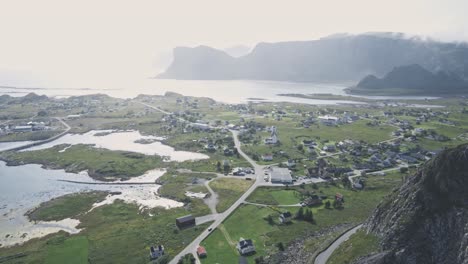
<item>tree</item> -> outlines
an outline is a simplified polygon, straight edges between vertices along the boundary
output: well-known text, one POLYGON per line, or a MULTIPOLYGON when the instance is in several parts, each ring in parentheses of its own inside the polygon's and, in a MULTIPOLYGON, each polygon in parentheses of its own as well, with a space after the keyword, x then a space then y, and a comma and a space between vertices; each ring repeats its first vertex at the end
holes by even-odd
POLYGON ((48 115, 47 111, 43 110, 41 110, 36 114, 39 116, 44 117, 42 116, 47 116, 48 115))
POLYGON ((265 263, 264 258, 265 257, 262 256, 255 258, 255 263, 258 264, 264 264, 265 263))
POLYGON ((282 242, 278 242, 276 245, 279 251, 284 251, 285 247, 284 249, 284 246, 282 242))
POLYGON ((348 177, 346 177, 346 176, 342 178, 342 183, 344 187, 349 187, 351 186, 351 182, 348 177))
POLYGON ((304 218, 304 209, 301 207, 297 212, 295 216, 295 218, 300 220, 304 218))
POLYGON ((303 150, 303 145, 301 144, 302 145, 298 145, 297 148, 299 151, 303 152, 304 148, 303 150))
POLYGON ((264 218, 268 223, 270 225, 274 225, 274 221, 272 215, 268 215, 268 216, 264 218))
POLYGON ((304 220, 308 222, 312 222, 314 221, 313 216, 313 212, 311 210, 307 209, 304 215, 304 220))

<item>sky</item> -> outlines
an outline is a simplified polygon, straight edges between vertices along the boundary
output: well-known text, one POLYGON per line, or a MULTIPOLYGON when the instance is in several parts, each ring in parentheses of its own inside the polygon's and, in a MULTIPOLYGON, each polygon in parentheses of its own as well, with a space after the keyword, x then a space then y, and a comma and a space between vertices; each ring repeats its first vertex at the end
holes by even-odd
POLYGON ((0 85, 39 85, 45 83, 85 85, 105 80, 121 80, 154 76, 162 65, 158 59, 163 58, 176 46, 188 46, 207 45, 219 48, 226 48, 240 44, 252 47, 259 42, 272 42, 296 40, 310 40, 336 33, 348 33, 355 34, 374 31, 390 31, 425 36, 446 41, 468 41, 468 18, 465 14, 468 9, 468 1, 464 0, 339 0, 291 0, 287 1, 265 0, 210 0, 182 1, 176 0, 154 1, 86 0, 75 1, 61 0, 1 0, 0 5, 0 85))

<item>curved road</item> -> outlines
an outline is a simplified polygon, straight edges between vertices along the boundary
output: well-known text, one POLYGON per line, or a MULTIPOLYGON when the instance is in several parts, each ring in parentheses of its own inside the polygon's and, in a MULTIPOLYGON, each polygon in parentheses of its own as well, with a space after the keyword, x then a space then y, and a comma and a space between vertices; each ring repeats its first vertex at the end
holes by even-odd
POLYGON ((343 234, 336 240, 324 251, 318 255, 315 259, 314 264, 326 264, 326 263, 334 251, 344 242, 349 239, 350 236, 355 233, 362 227, 362 223, 343 234))
POLYGON ((33 142, 29 144, 11 148, 1 150, 0 152, 7 151, 17 151, 21 150, 40 145, 53 141, 63 136, 68 133, 71 129, 71 128, 62 118, 58 117, 53 117, 64 125, 66 129, 62 132, 56 135, 44 140, 37 141, 33 141, 33 142))
MULTIPOLYGON (((239 154, 251 164, 255 171, 255 181, 249 189, 228 209, 225 212, 215 215, 214 222, 208 227, 213 229, 217 228, 231 213, 245 201, 256 188, 264 183, 263 174, 264 166, 259 165, 254 161, 246 154, 242 151, 237 131, 231 130, 231 132, 233 135, 235 145, 238 150, 239 154)), ((178 254, 171 260, 170 264, 176 264, 180 258, 187 254, 192 253, 196 259, 197 257, 196 250, 200 243, 211 233, 205 230, 196 238, 189 244, 178 254)), ((198 258, 197 260, 198 264, 199 262, 198 258)))
MULTIPOLYGON (((249 189, 228 209, 224 213, 210 215, 214 218, 214 222, 208 227, 213 229, 217 228, 227 217, 243 203, 246 203, 246 199, 258 186, 271 186, 271 182, 266 182, 263 177, 263 171, 266 166, 259 165, 246 154, 242 151, 240 142, 238 138, 238 131, 230 130, 233 135, 235 146, 237 148, 240 155, 251 164, 255 171, 255 181, 249 189)), ((336 249, 362 226, 361 224, 343 234, 336 240, 324 251, 317 256, 313 264, 326 264, 326 263, 331 255, 336 249)), ((170 264, 177 264, 178 260, 183 256, 190 253, 196 258, 196 262, 200 264, 196 251, 197 247, 201 244, 201 242, 211 233, 205 230, 170 261, 170 264)), ((139 101, 138 103, 166 114, 172 114, 159 108, 139 101)), ((393 138, 382 142, 392 141, 399 138, 393 138)), ((335 153, 326 156, 333 156, 341 153, 335 153)), ((179 118, 182 121, 190 123, 189 121, 179 118)), ((293 185, 300 184, 301 183, 296 183, 293 185)), ((352 181, 354 177, 350 179, 352 181)))

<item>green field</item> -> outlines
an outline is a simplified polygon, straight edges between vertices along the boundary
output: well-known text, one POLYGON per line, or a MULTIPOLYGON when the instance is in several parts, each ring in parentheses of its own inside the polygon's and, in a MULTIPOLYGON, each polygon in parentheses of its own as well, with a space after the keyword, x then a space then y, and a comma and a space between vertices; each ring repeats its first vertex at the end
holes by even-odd
POLYGON ((210 214, 210 210, 203 201, 202 199, 194 198, 190 198, 185 195, 186 191, 196 192, 200 192, 209 194, 208 190, 201 182, 217 177, 213 174, 201 173, 178 173, 171 171, 169 171, 158 179, 158 182, 163 185, 158 189, 158 193, 163 197, 176 200, 184 203, 186 207, 193 211, 194 211, 194 215, 198 216, 210 214), (198 183, 195 184, 193 183, 196 178, 198 183))
POLYGON ((65 263, 76 264, 88 263, 88 239, 84 236, 73 236, 66 239, 61 243, 56 245, 52 243, 47 247, 47 255, 45 263, 52 264, 61 264, 65 263))
POLYGON ((0 142, 4 142, 23 141, 29 141, 44 140, 52 137, 62 132, 62 131, 58 130, 60 131, 38 131, 32 132, 14 133, 0 136, 0 142))
POLYGON ((330 143, 337 142, 347 139, 358 141, 364 141, 368 143, 375 143, 392 138, 391 133, 397 129, 389 125, 367 126, 368 120, 359 120, 350 124, 345 124, 337 126, 313 125, 309 128, 304 128, 298 124, 298 120, 291 118, 284 118, 282 121, 258 119, 256 121, 267 126, 276 126, 280 143, 276 145, 266 145, 262 141, 270 135, 266 132, 256 132, 254 141, 241 147, 248 155, 257 160, 262 164, 268 164, 281 162, 285 162, 288 158, 297 159, 302 159, 307 158, 311 155, 306 151, 300 148, 303 139, 311 139, 317 141, 320 148, 326 142, 330 143), (261 154, 274 154, 273 161, 269 162, 265 162, 260 159, 261 154))
POLYGON ((251 186, 253 182, 242 179, 224 178, 219 178, 209 183, 209 185, 218 195, 219 200, 216 208, 219 213, 226 210, 251 186))
POLYGON ((87 170, 90 177, 99 180, 105 180, 128 179, 132 177, 143 175, 146 171, 157 168, 162 168, 171 164, 164 163, 161 157, 153 155, 149 156, 133 152, 119 151, 113 151, 105 149, 98 149, 88 145, 73 145, 65 151, 60 153, 58 151, 64 149, 67 145, 60 145, 50 148, 36 151, 12 152, 2 153, 0 157, 13 165, 29 163, 37 164, 41 164, 48 168, 59 169, 64 169, 69 172, 77 173, 82 171, 87 170))
POLYGON ((104 200, 108 193, 104 192, 93 191, 95 192, 78 193, 62 196, 41 204, 38 208, 28 213, 29 218, 34 221, 56 221, 61 220, 67 218, 73 218, 77 217, 80 213, 85 212, 91 209, 93 204, 104 200))
MULTIPOLYGON (((203 243, 207 250, 209 257, 202 263, 235 263, 239 256, 234 250, 226 251, 227 246, 234 248, 239 238, 252 239, 257 250, 255 255, 247 257, 249 263, 254 263, 255 258, 272 254, 278 252, 277 243, 281 242, 286 246, 290 241, 339 225, 353 225, 361 222, 367 218, 375 207, 382 199, 388 193, 401 182, 401 174, 397 172, 387 174, 387 176, 367 176, 367 186, 365 190, 358 192, 338 186, 327 184, 318 184, 319 190, 314 189, 311 184, 304 187, 311 191, 314 191, 331 199, 337 193, 343 194, 345 198, 344 209, 325 209, 324 205, 313 207, 312 211, 314 215, 315 223, 311 223, 299 220, 293 220, 292 224, 282 225, 278 222, 279 213, 288 210, 294 215, 300 207, 263 207, 251 205, 244 205, 238 208, 223 224, 216 234, 208 237, 203 243), (267 221, 269 215, 273 220, 273 224, 267 221)), ((294 197, 293 190, 276 190, 272 188, 259 188, 247 199, 250 201, 271 196, 275 202, 285 202, 294 197)), ((321 243, 330 242, 329 238, 339 234, 332 232, 325 237, 308 239, 307 242, 311 249, 317 250, 324 247, 321 243)))
POLYGON ((346 241, 342 244, 336 249, 328 260, 327 264, 344 264, 351 263, 356 260, 360 257, 365 256, 378 251, 379 249, 378 245, 379 239, 375 235, 369 234, 362 230, 360 230, 354 234, 346 241))
POLYGON ((300 201, 300 194, 294 189, 289 189, 278 187, 271 187, 273 188, 265 187, 259 187, 248 197, 247 201, 254 203, 264 204, 271 205, 287 205, 298 204, 300 201))
POLYGON ((207 224, 188 229, 180 230, 175 226, 175 218, 191 213, 195 213, 182 208, 176 208, 167 210, 159 208, 148 210, 140 210, 137 205, 117 201, 112 204, 99 207, 84 215, 77 217, 82 223, 77 227, 83 230, 77 235, 69 235, 63 232, 56 233, 43 238, 31 240, 22 245, 8 248, 0 248, 0 256, 9 256, 24 253, 25 257, 11 260, 3 263, 49 263, 45 260, 54 261, 50 263, 68 263, 62 261, 77 254, 77 263, 149 263, 149 249, 151 245, 157 245, 161 244, 165 246, 166 252, 169 256, 174 256, 203 231, 207 228, 207 224))

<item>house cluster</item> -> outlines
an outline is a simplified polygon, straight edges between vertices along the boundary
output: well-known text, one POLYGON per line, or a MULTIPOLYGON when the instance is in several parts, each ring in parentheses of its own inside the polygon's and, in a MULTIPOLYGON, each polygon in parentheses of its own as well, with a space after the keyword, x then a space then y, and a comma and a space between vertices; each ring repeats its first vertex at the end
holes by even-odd
POLYGON ((0 125, 0 135, 10 134, 15 133, 20 133, 38 131, 50 130, 52 129, 50 126, 50 122, 34 122, 33 121, 29 122, 20 124, 10 124, 0 125))
POLYGON ((338 117, 337 112, 331 113, 333 112, 325 110, 317 112, 302 113, 302 117, 305 117, 305 119, 301 121, 301 125, 306 128, 309 128, 313 124, 319 123, 323 125, 330 126, 334 126, 343 124, 352 123, 360 119, 360 116, 355 113, 344 112, 340 112, 338 117))
POLYGON ((222 154, 227 157, 237 155, 239 155, 237 148, 234 146, 234 142, 232 136, 225 134, 220 131, 220 133, 214 133, 208 137, 203 137, 198 139, 195 144, 203 148, 205 151, 213 153, 213 152, 222 151, 222 154))
POLYGON ((329 164, 324 158, 320 158, 314 163, 317 165, 305 168, 304 172, 307 177, 316 178, 320 178, 324 180, 331 180, 331 179, 340 175, 343 175, 352 171, 353 170, 349 167, 345 166, 336 166, 332 164, 329 164))

